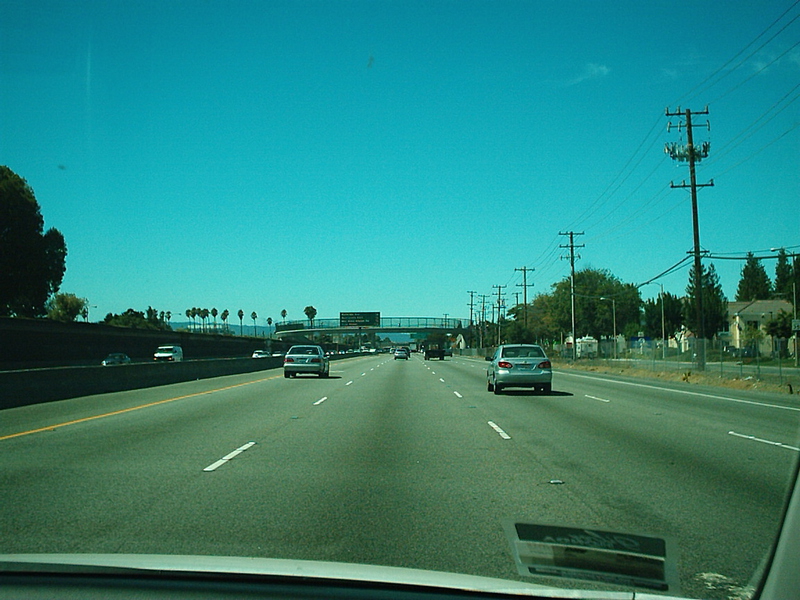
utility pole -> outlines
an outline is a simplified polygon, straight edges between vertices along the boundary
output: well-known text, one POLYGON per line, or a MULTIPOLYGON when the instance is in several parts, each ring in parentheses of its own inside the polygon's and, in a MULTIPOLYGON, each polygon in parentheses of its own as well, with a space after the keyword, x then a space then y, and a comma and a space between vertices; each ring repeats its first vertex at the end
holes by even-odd
POLYGON ((479 337, 480 347, 483 348, 484 346, 484 330, 486 318, 486 294, 479 294, 478 296, 481 300, 480 324, 479 331, 479 337))
POLYGON ((470 309, 470 315, 469 322, 471 328, 473 325, 473 317, 474 301, 474 297, 477 292, 475 291, 467 291, 467 292, 470 296, 470 301, 468 305, 470 309))
MULTIPOLYGON (((674 124, 670 122, 667 129, 669 132, 675 126, 679 131, 685 128, 687 133, 687 145, 681 145, 676 143, 666 144, 664 152, 668 154, 675 160, 689 162, 690 181, 688 185, 683 181, 679 186, 670 182, 671 188, 690 188, 692 205, 695 303, 696 317, 698 325, 698 330, 695 337, 697 344, 697 368, 702 372, 705 368, 705 328, 703 306, 702 268, 697 201, 697 187, 714 186, 713 180, 705 184, 697 184, 695 164, 709 155, 710 142, 704 142, 696 147, 693 140, 693 130, 692 115, 708 115, 708 107, 701 111, 692 112, 689 108, 682 112, 680 107, 672 114, 667 107, 666 112, 666 117, 685 117, 685 123, 674 124)), ((710 130, 710 124, 707 120, 705 126, 710 130)))
POLYGON ((507 287, 506 285, 498 285, 492 287, 497 289, 497 344, 499 347, 501 340, 501 318, 502 296, 502 288, 507 287))
POLYGON ((527 285, 527 272, 536 270, 533 268, 528 268, 524 266, 521 268, 515 268, 515 271, 521 271, 523 274, 523 283, 516 285, 523 287, 524 319, 524 324, 526 328, 528 324, 527 315, 528 311, 527 288, 529 287, 533 287, 533 284, 527 285))
MULTIPOLYGON (((577 344, 576 325, 575 302, 575 248, 582 248, 586 245, 579 245, 577 247, 574 243, 574 236, 584 235, 583 232, 578 233, 571 231, 567 232, 559 232, 559 235, 569 236, 569 244, 565 245, 560 245, 561 248, 569 248, 569 253, 570 267, 571 271, 570 282, 571 307, 572 345, 572 358, 574 362, 577 358, 576 354, 577 344)), ((579 254, 576 258, 580 258, 579 254)))

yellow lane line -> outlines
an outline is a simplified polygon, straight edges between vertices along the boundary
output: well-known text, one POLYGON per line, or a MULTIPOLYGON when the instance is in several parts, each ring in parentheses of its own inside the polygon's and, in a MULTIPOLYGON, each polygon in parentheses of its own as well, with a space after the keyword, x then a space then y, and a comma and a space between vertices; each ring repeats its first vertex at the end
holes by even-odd
POLYGON ((125 409, 83 418, 35 429, 2 436, 0 436, 0 441, 51 430, 58 428, 122 414, 159 405, 175 401, 228 390, 269 380, 278 378, 280 376, 273 376, 252 381, 224 387, 166 399, 125 409))

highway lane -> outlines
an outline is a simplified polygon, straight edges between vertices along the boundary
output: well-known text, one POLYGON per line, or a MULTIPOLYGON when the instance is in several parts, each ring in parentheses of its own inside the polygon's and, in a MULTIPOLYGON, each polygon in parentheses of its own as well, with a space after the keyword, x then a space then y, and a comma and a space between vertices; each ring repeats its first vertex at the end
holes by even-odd
POLYGON ((3 536, 2 551, 197 553, 322 559, 409 566, 517 578, 499 522, 504 517, 674 535, 681 551, 680 571, 685 592, 707 595, 702 584, 709 573, 722 575, 742 587, 768 547, 795 450, 728 434, 729 430, 792 444, 796 439, 799 413, 781 399, 741 398, 753 404, 628 385, 596 377, 557 372, 553 396, 514 392, 496 396, 485 391, 485 362, 460 359, 424 362, 416 355, 408 362, 381 355, 332 363, 332 379, 283 379, 279 370, 4 411, 0 432, 4 461, 0 474, 0 494, 18 500, 0 509, 0 528, 15 535, 3 536), (3 439, 7 435, 42 428, 39 432, 3 439), (78 421, 55 429, 46 426, 69 421, 78 421))

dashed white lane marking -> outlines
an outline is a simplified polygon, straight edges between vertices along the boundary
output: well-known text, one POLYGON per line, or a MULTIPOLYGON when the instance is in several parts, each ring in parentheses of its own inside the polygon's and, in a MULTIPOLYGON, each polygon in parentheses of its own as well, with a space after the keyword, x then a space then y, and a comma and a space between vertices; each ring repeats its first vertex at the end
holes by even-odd
POLYGON ((730 430, 727 434, 749 440, 763 443, 796 451, 800 452, 800 448, 793 446, 787 445, 782 443, 759 438, 751 435, 740 434, 730 430))
POLYGON ((459 398, 463 398, 463 397, 458 391, 454 391, 454 394, 459 398))
POLYGON ((203 471, 208 472, 214 471, 216 469, 256 444, 256 442, 252 441, 245 444, 214 463, 203 469, 203 471))
POLYGON ((353 382, 351 379, 350 381, 349 381, 344 385, 348 386, 354 383, 353 382))
POLYGON ((495 423, 493 421, 489 421, 488 423, 500 436, 502 438, 507 440, 512 438, 506 433, 506 432, 495 423))
POLYGON ((439 378, 439 380, 443 383, 445 382, 443 378, 439 378))
POLYGON ((317 401, 313 403, 314 406, 318 405, 322 403, 329 398, 327 397, 323 397, 317 401))
POLYGON ((610 400, 597 397, 589 395, 585 395, 585 397, 607 403, 611 402, 610 401, 610 400))

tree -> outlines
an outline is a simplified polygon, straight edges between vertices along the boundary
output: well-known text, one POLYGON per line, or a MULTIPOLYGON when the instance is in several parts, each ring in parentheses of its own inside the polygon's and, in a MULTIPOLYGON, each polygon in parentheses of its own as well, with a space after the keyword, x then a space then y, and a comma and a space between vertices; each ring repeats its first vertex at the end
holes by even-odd
POLYGON ((211 312, 211 314, 214 319, 214 330, 216 333, 217 327, 217 315, 219 314, 217 309, 216 308, 212 308, 210 312, 211 312))
POLYGON ((256 322, 257 318, 257 314, 254 310, 249 317, 253 320, 255 333, 254 335, 257 336, 257 326, 256 322))
POLYGON ((748 301, 769 299, 771 295, 771 284, 765 269, 759 260, 754 256, 752 252, 748 252, 746 262, 742 269, 741 276, 737 289, 736 296, 736 301, 748 301))
POLYGON ((47 315, 50 319, 62 322, 71 322, 75 321, 77 317, 85 312, 88 307, 88 301, 84 298, 78 298, 75 294, 67 293, 57 293, 48 301, 47 306, 48 310, 47 315))
MULTIPOLYGON (((784 310, 780 310, 777 316, 766 323, 765 332, 773 338, 773 346, 775 338, 785 340, 791 337, 793 332, 791 328, 792 314, 784 310)), ((780 356, 784 357, 788 357, 788 346, 782 343, 780 344, 780 356)))
POLYGON ((266 320, 268 327, 271 327, 273 323, 273 319, 270 317, 269 316, 266 320))
MULTIPOLYGON (((606 270, 587 268, 575 273, 576 337, 590 335, 596 338, 611 336, 614 329, 614 317, 616 313, 616 330, 619 334, 629 328, 637 332, 640 327, 640 316, 641 298, 638 288, 631 284, 625 284, 606 270)), ((562 332, 571 332, 571 294, 569 277, 553 285, 553 292, 547 297, 537 297, 534 302, 534 306, 529 315, 539 312, 537 304, 546 306, 545 323, 551 337, 558 337, 562 332)))
MULTIPOLYGON (((704 328, 705 336, 708 340, 724 328, 727 322, 727 300, 723 291, 713 263, 707 267, 703 266, 701 270, 701 278, 704 328)), ((683 307, 684 322, 689 330, 699 335, 700 328, 697 320, 694 266, 692 265, 689 271, 689 281, 686 289, 687 295, 684 300, 683 307)))
POLYGON ((286 320, 287 313, 286 309, 283 309, 280 313, 284 323, 285 323, 285 318, 286 320))
POLYGON ((207 320, 209 316, 210 312, 208 308, 202 308, 204 309, 200 309, 200 316, 203 323, 203 331, 207 331, 207 320))
POLYGON ((244 311, 241 309, 239 309, 237 314, 240 321, 240 335, 243 335, 243 323, 244 311))
POLYGON ((116 314, 108 313, 103 322, 106 324, 118 327, 125 327, 138 329, 161 330, 168 330, 171 328, 165 323, 159 319, 157 311, 149 306, 146 313, 130 308, 122 314, 116 314))
POLYGON ((644 302, 644 332, 646 336, 654 338, 661 338, 662 334, 662 302, 663 300, 664 330, 667 339, 675 334, 680 328, 683 321, 683 304, 680 298, 666 291, 663 295, 659 295, 659 299, 651 299, 644 302))
POLYGON ((0 166, 0 316, 40 317, 46 314, 46 304, 49 298, 58 291, 63 279, 67 250, 63 235, 53 227, 43 234, 44 221, 33 192, 28 183, 6 166, 0 166))
POLYGON ((314 326, 314 319, 318 311, 312 306, 307 306, 303 309, 305 314, 309 320, 312 330, 314 326))
POLYGON ((220 317, 223 322, 224 329, 227 331, 227 320, 230 314, 228 310, 224 309, 220 315, 220 317))

